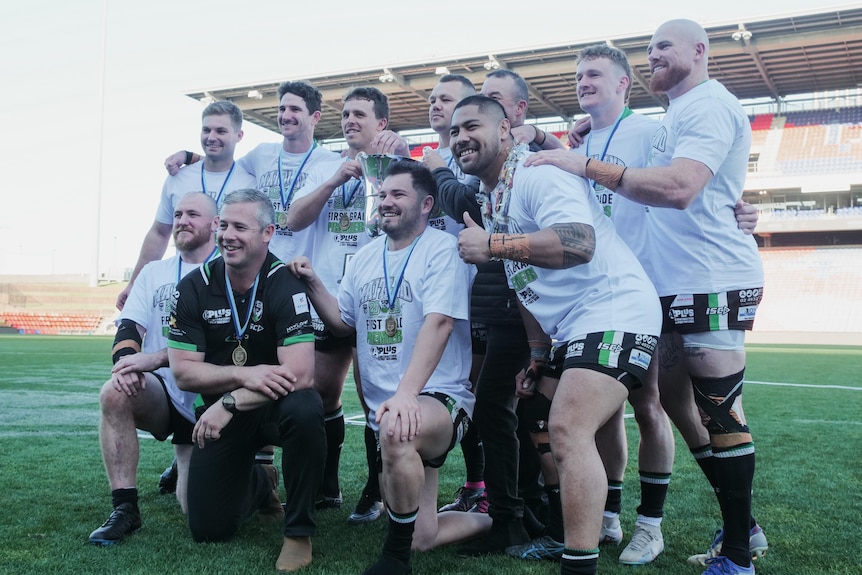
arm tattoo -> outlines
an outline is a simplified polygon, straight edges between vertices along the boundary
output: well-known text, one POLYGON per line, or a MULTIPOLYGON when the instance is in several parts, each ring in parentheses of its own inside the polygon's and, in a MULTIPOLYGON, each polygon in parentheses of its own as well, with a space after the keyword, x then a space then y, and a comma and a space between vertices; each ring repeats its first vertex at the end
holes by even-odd
POLYGON ((565 267, 571 267, 589 262, 592 258, 594 254, 596 241, 594 228, 588 224, 576 223, 567 223, 563 224, 555 224, 550 227, 558 236, 562 244, 563 250, 563 262, 565 267))

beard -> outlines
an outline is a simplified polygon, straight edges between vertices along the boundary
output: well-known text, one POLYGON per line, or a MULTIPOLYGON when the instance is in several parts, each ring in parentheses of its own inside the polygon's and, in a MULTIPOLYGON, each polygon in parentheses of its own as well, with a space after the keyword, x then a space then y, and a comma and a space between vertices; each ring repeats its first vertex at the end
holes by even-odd
POLYGON ((667 64, 667 66, 662 74, 650 78, 649 85, 650 90, 655 93, 665 93, 682 82, 691 72, 691 67, 686 67, 679 65, 673 65, 667 64))
MULTIPOLYGON (((208 229, 196 232, 192 231, 191 237, 185 236, 178 237, 179 234, 174 233, 174 240, 177 250, 183 252, 189 252, 195 250, 209 241, 210 237, 210 232, 208 229)), ((180 230, 183 231, 190 231, 188 230, 180 230)))

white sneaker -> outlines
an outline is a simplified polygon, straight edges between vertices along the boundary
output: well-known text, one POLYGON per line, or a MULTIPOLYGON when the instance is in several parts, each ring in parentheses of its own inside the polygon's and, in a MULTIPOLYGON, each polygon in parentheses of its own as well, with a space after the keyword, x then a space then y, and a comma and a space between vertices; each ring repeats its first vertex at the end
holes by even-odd
POLYGON ((610 517, 603 516, 602 521, 602 526, 599 544, 602 545, 608 544, 615 545, 619 545, 623 538, 623 533, 618 516, 610 517))
POLYGON ((619 557, 619 563, 627 565, 644 565, 653 561, 664 549, 663 537, 660 527, 636 523, 631 540, 619 557))

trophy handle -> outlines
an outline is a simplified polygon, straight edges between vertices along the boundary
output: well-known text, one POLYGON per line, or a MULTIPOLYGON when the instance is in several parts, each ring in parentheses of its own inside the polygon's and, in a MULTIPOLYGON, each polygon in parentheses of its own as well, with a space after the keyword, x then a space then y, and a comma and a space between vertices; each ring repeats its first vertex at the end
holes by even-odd
POLYGON ((379 236, 382 232, 380 228, 378 211, 380 187, 390 164, 395 161, 403 160, 402 156, 381 154, 367 154, 361 151, 356 158, 362 168, 366 199, 365 206, 365 231, 372 238, 379 236))

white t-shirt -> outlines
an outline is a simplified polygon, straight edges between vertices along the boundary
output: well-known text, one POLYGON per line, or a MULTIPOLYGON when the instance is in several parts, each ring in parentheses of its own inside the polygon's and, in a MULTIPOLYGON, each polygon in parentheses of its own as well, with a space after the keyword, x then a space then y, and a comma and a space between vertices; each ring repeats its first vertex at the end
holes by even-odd
MULTIPOLYGON (((626 167, 641 168, 647 165, 651 141, 660 124, 655 120, 639 114, 633 113, 623 117, 614 133, 614 124, 598 130, 592 129, 583 145, 575 149, 575 152, 606 162, 626 167)), ((651 208, 630 200, 591 180, 591 186, 595 192, 597 199, 612 220, 618 234, 636 256, 651 279, 650 266, 643 256, 646 250, 648 220, 651 208)))
POLYGON ((763 285, 763 270, 755 239, 738 229, 733 209, 743 192, 747 170, 751 139, 750 122, 738 100, 717 81, 710 80, 671 101, 661 126, 654 136, 649 161, 649 166, 668 166, 674 158, 686 158, 704 163, 715 174, 687 209, 651 208, 650 244, 656 289, 660 296, 697 293, 714 293, 763 285))
MULTIPOLYGON (((168 332, 172 298, 178 279, 178 266, 181 257, 177 255, 168 259, 150 262, 141 271, 134 284, 124 307, 120 315, 120 319, 128 319, 145 328, 146 332, 142 348, 143 353, 155 353, 167 347, 168 332)), ((181 415, 191 422, 195 421, 193 406, 197 394, 180 390, 177 386, 171 371, 167 366, 154 371, 164 380, 170 399, 181 415)), ((200 264, 183 263, 179 274, 180 278, 199 268, 200 264)))
MULTIPOLYGON (((476 272, 474 266, 466 264, 458 257, 456 240, 449 234, 427 227, 409 256, 393 310, 389 309, 383 261, 386 237, 378 237, 364 247, 350 260, 338 294, 339 307, 343 321, 356 329, 358 355, 363 397, 371 411, 369 417, 374 428, 375 413, 383 401, 394 395, 411 359, 417 336, 427 314, 438 313, 454 318, 454 327, 439 363, 424 388, 423 392, 440 392, 454 398, 471 417, 475 400, 468 380, 472 361, 469 316, 469 291, 476 272)), ((390 289, 395 291, 398 273, 411 248, 387 252, 387 267, 390 277, 390 289)))
POLYGON ((655 335, 660 333, 661 313, 656 292, 636 258, 617 234, 586 180, 551 166, 525 167, 521 164, 516 169, 508 214, 508 233, 531 233, 562 223, 582 223, 591 225, 595 229, 596 245, 592 261, 566 269, 549 269, 508 260, 504 263, 509 282, 526 308, 530 311, 548 335, 560 341, 567 341, 589 333, 612 330, 655 335))
POLYGON ((216 200, 219 208, 225 196, 236 189, 256 188, 256 181, 254 177, 236 162, 233 171, 215 172, 210 172, 203 169, 205 163, 203 160, 184 167, 176 175, 167 177, 163 186, 160 202, 155 217, 156 221, 165 224, 172 225, 175 210, 179 200, 187 194, 193 192, 205 192, 216 200), (203 183, 201 177, 202 170, 204 175, 203 183), (226 179, 230 172, 230 180, 226 179))
MULTIPOLYGON (((429 226, 447 232, 457 238, 459 233, 465 226, 448 215, 444 213, 441 206, 438 201, 435 205, 429 218, 429 226)), ((446 163, 448 168, 452 171, 458 181, 466 185, 471 185, 475 188, 479 179, 474 175, 464 174, 452 156, 451 149, 447 147, 441 147, 436 150, 446 163)))
MULTIPOLYGON (((319 216, 307 229, 311 232, 313 248, 311 259, 317 274, 331 293, 336 293, 346 268, 347 261, 354 256, 359 249, 371 240, 365 229, 366 188, 364 181, 353 179, 335 189, 328 199, 319 216)), ((340 163, 322 163, 315 169, 321 172, 315 179, 324 182, 340 169, 340 163)), ((317 187, 306 186, 296 197, 304 197, 314 192, 317 187)))
POLYGON ((289 229, 286 222, 288 207, 293 198, 307 188, 311 190, 316 189, 324 180, 319 180, 320 174, 327 172, 317 168, 323 163, 340 161, 340 156, 336 153, 320 147, 313 147, 310 153, 295 154, 283 152, 283 143, 261 143, 237 162, 241 166, 257 178, 257 189, 268 195, 276 213, 276 229, 268 248, 283 262, 288 262, 299 255, 312 256, 312 235, 310 227, 297 232, 289 229), (281 155, 281 185, 279 181, 279 159, 281 155))

